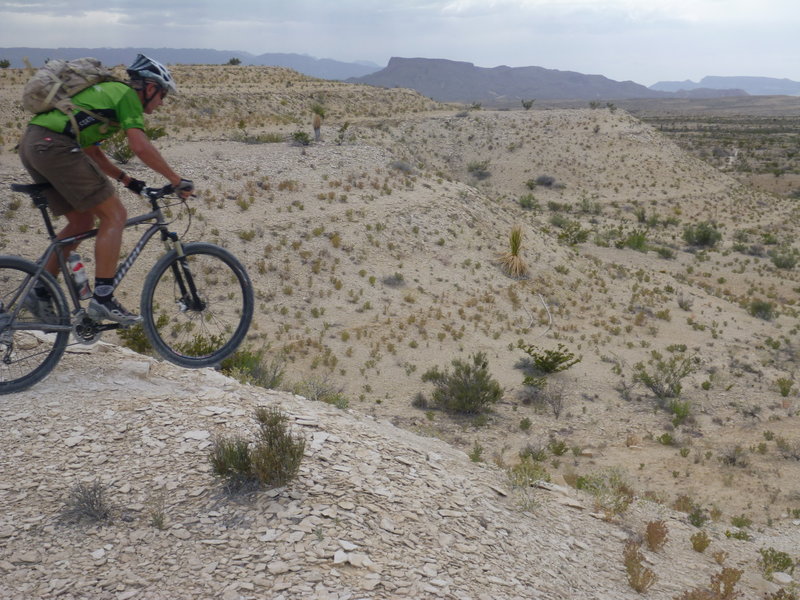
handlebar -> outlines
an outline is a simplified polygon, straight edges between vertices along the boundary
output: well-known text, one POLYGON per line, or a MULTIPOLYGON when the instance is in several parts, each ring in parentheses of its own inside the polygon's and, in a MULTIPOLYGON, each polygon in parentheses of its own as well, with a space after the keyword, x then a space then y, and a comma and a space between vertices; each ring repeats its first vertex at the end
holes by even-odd
POLYGON ((157 200, 163 197, 171 194, 175 192, 175 188, 172 184, 168 184, 160 188, 154 188, 146 187, 142 193, 151 201, 157 200))

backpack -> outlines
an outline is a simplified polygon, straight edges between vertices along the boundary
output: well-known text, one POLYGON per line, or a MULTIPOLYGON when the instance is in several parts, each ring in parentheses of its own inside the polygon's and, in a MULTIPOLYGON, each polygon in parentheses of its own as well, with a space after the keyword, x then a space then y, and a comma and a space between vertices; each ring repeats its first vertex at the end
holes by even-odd
MULTIPOLYGON (((120 81, 109 68, 103 66, 98 59, 88 57, 71 60, 52 59, 34 73, 23 89, 22 102, 25 109, 33 113, 40 113, 58 109, 69 117, 72 124, 72 130, 76 135, 80 133, 73 114, 79 109, 72 102, 71 98, 76 94, 98 83, 109 81, 120 81)), ((116 123, 107 118, 80 107, 80 110, 104 123, 105 127, 116 123)), ((26 59, 27 68, 33 72, 33 68, 26 59)))

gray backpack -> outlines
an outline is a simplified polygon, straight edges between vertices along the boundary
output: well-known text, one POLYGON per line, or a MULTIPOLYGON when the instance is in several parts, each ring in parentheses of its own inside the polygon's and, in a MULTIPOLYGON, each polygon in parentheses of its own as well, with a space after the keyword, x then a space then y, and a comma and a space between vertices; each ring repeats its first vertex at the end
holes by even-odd
MULTIPOLYGON (((58 109, 69 117, 72 124, 72 130, 78 136, 79 130, 74 115, 78 108, 72 102, 72 96, 98 83, 109 81, 120 81, 109 68, 103 66, 98 59, 88 57, 71 60, 52 59, 34 73, 23 89, 22 102, 25 109, 33 113, 40 113, 58 109)), ((84 112, 104 123, 103 128, 116 123, 108 119, 83 108, 79 109, 84 112)), ((26 58, 26 63, 30 71, 34 70, 26 58)))

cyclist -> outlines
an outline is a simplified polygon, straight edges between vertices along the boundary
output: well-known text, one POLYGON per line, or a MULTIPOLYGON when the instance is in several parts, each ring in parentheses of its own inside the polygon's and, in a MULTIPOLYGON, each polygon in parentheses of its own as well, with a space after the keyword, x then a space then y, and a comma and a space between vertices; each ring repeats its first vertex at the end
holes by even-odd
MULTIPOLYGON (((121 128, 125 131, 129 148, 144 164, 167 179, 184 198, 195 190, 192 182, 179 176, 168 164, 144 133, 144 114, 150 114, 159 107, 169 92, 178 92, 168 68, 140 53, 127 70, 129 83, 111 81, 97 84, 75 95, 71 100, 78 109, 74 117, 80 131, 75 132, 68 116, 58 110, 38 114, 30 121, 19 145, 19 157, 35 183, 49 182, 52 186, 46 193, 49 209, 56 216, 64 215, 69 223, 57 235, 61 239, 92 229, 96 217, 99 223, 95 246, 95 287, 86 313, 92 318, 109 320, 128 326, 140 321, 141 317, 125 309, 113 296, 115 276, 127 212, 109 178, 114 179, 136 194, 141 194, 145 186, 144 182, 131 177, 114 164, 101 149, 100 143, 121 128)), ((38 285, 26 299, 25 306, 39 318, 46 320, 54 315, 49 293, 38 285)), ((57 255, 53 254, 44 268, 53 275, 58 275, 57 255)), ((65 256, 76 247, 77 243, 63 249, 65 256)))

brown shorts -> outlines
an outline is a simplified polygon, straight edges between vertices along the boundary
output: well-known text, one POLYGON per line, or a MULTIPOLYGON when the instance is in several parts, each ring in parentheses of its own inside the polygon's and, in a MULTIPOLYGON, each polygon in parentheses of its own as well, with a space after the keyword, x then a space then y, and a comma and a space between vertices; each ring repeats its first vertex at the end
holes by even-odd
POLYGON ((111 182, 90 157, 80 149, 75 140, 70 137, 36 125, 28 125, 19 146, 19 155, 23 165, 29 171, 34 183, 50 182, 54 188, 45 192, 50 210, 54 215, 63 215, 73 211, 84 212, 117 194, 111 182))

